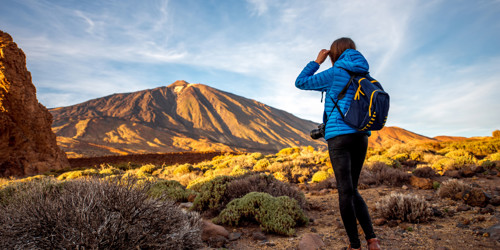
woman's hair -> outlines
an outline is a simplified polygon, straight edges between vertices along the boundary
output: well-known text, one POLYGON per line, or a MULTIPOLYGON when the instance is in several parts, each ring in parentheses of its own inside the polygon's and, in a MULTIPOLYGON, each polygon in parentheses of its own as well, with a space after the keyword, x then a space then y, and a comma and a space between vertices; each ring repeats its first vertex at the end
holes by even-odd
POLYGON ((332 64, 334 64, 345 50, 350 49, 356 49, 356 45, 352 39, 346 37, 342 37, 334 41, 331 46, 330 49, 329 55, 332 61, 332 64))

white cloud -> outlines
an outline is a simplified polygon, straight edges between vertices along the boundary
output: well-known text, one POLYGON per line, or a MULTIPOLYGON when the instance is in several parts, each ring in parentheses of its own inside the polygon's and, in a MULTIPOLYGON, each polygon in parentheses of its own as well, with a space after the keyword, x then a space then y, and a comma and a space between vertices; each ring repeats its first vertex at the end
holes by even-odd
POLYGON ((247 2, 250 6, 252 13, 258 16, 260 16, 266 13, 268 13, 267 12, 269 8, 268 3, 270 2, 267 0, 247 0, 247 2))

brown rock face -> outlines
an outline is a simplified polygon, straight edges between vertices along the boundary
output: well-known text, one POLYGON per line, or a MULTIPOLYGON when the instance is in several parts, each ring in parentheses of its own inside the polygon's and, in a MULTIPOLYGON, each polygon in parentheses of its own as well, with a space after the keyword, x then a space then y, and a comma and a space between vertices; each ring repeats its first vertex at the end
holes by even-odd
POLYGON ((65 153, 56 145, 56 136, 51 130, 52 116, 45 107, 38 102, 36 96, 36 89, 32 82, 31 75, 26 66, 26 59, 23 52, 12 39, 9 34, 0 31, 0 176, 16 176, 31 175, 53 169, 60 169, 69 166, 65 153))

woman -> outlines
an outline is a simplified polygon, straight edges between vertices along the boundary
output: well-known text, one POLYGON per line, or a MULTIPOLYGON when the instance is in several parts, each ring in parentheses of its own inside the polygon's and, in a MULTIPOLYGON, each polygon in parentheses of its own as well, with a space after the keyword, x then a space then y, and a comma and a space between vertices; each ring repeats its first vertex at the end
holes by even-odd
MULTIPOLYGON (((361 245, 358 233, 356 220, 358 220, 365 234, 368 244, 368 249, 380 249, 379 242, 374 232, 367 206, 357 189, 358 181, 367 150, 369 132, 359 132, 345 123, 338 110, 334 106, 333 100, 337 101, 337 96, 347 84, 350 78, 348 71, 358 74, 367 74, 369 67, 368 63, 361 53, 357 50, 354 42, 349 38, 339 38, 332 43, 330 50, 323 49, 319 53, 316 60, 309 63, 302 71, 298 77, 295 84, 297 88, 305 90, 326 91, 324 120, 325 126, 325 139, 328 143, 329 153, 335 176, 339 195, 339 203, 341 215, 350 243, 349 249, 360 249, 361 245), (331 57, 332 67, 318 74, 314 74, 329 55, 331 57)), ((345 97, 337 102, 340 108, 345 114, 355 93, 353 83, 347 91, 345 97)))

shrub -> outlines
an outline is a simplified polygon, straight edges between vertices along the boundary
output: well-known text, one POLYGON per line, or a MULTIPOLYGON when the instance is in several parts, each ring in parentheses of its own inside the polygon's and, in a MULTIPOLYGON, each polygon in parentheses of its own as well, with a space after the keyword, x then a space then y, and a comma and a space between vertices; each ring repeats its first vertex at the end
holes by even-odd
POLYGON ((288 156, 296 153, 300 153, 300 148, 296 147, 294 148, 285 148, 280 150, 276 155, 279 156, 288 156))
POLYGON ((392 159, 393 159, 401 163, 402 163, 409 159, 409 157, 410 157, 408 153, 401 153, 399 154, 398 154, 392 157, 392 159))
POLYGON ((436 162, 435 161, 432 165, 432 168, 439 172, 441 174, 446 171, 455 169, 455 160, 448 158, 444 157, 446 158, 442 158, 436 162))
POLYGON ((277 180, 271 175, 259 174, 248 174, 236 177, 228 176, 219 176, 209 181, 204 183, 198 188, 199 193, 194 202, 192 210, 203 211, 209 214, 216 214, 222 210, 233 199, 242 197, 248 193, 253 192, 264 192, 276 197, 284 195, 296 199, 301 207, 306 208, 307 204, 305 197, 302 193, 288 183, 284 183, 277 180))
POLYGON ((369 158, 368 161, 369 162, 373 163, 378 162, 384 163, 385 165, 393 167, 401 167, 401 164, 397 161, 386 156, 378 155, 374 155, 369 158))
POLYGON ((496 152, 498 153, 495 153, 488 155, 485 159, 492 161, 500 161, 500 152, 496 152))
POLYGON ((149 195, 154 198, 167 198, 176 201, 180 202, 184 202, 188 201, 188 197, 193 194, 197 194, 194 191, 187 189, 182 185, 178 182, 174 180, 162 180, 152 183, 148 191, 149 195))
POLYGON ((264 158, 264 155, 262 153, 259 152, 253 153, 249 156, 256 160, 260 160, 264 158))
POLYGON ((328 179, 331 175, 326 171, 317 171, 312 177, 312 182, 318 183, 328 179))
POLYGON ((470 185, 467 184, 459 180, 455 179, 450 179, 442 183, 437 191, 438 196, 442 197, 443 198, 449 198, 456 199, 455 196, 458 193, 460 193, 471 188, 470 185))
POLYGON ((390 193, 392 194, 382 197, 380 201, 376 203, 377 210, 383 218, 391 220, 399 220, 411 222, 423 222, 428 221, 432 214, 433 214, 431 206, 426 200, 419 196, 408 194, 394 193, 390 193))
POLYGON ((492 132, 492 136, 495 138, 500 138, 500 130, 496 130, 492 132))
POLYGON ((214 221, 217 223, 222 223, 232 225, 238 225, 243 220, 249 218, 254 220, 260 224, 261 229, 265 232, 270 232, 285 235, 293 235, 295 232, 294 226, 301 225, 308 223, 308 219, 298 204, 296 200, 286 196, 274 197, 266 193, 256 192, 252 192, 245 195, 244 197, 232 200, 214 221))
POLYGON ((159 167, 152 164, 147 164, 140 167, 139 171, 149 174, 151 174, 156 170, 159 168, 159 167))
POLYGON ((177 166, 173 172, 174 175, 183 175, 189 173, 193 170, 193 166, 191 164, 187 163, 185 164, 184 164, 177 166))
POLYGON ((66 182, 63 189, 46 190, 40 185, 35 185, 22 195, 17 195, 15 201, 6 206, 0 207, 0 247, 12 249, 38 248, 45 249, 72 249, 76 248, 101 249, 123 249, 152 248, 191 249, 204 247, 201 241, 201 222, 199 216, 194 213, 186 213, 181 210, 170 201, 162 201, 155 199, 150 199, 147 195, 148 185, 138 188, 133 181, 119 184, 97 179, 79 180, 66 182))
POLYGON ((446 157, 453 159, 454 159, 456 165, 463 165, 470 164, 474 164, 477 160, 472 154, 462 149, 458 149, 460 150, 454 150, 449 152, 445 154, 445 158, 446 157))
POLYGON ((99 171, 99 174, 102 175, 110 175, 123 174, 123 171, 120 170, 112 167, 106 167, 108 168, 104 168, 99 171))
POLYGON ((259 159, 255 165, 254 164, 253 170, 256 171, 265 171, 268 169, 266 168, 270 166, 270 164, 269 160, 265 159, 260 159, 260 161, 259 159))
POLYGON ((375 182, 372 184, 380 185, 384 184, 390 186, 401 186, 409 182, 410 176, 411 175, 399 169, 395 169, 384 164, 380 162, 375 162, 369 166, 369 170, 371 173, 370 179, 375 182))
POLYGON ((415 176, 423 178, 429 178, 434 177, 436 176, 436 172, 430 167, 426 166, 428 167, 423 167, 415 169, 412 173, 415 176))

